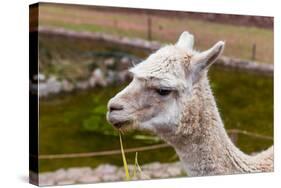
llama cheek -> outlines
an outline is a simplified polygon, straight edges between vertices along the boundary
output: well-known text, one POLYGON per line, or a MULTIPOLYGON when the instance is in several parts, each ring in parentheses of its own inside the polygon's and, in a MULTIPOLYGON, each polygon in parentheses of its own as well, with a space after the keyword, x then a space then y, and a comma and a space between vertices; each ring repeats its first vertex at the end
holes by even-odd
POLYGON ((152 108, 148 109, 144 110, 146 111, 142 111, 142 112, 137 114, 137 115, 139 118, 141 122, 145 122, 148 121, 156 116, 156 110, 152 108))
POLYGON ((161 112, 162 105, 157 102, 151 97, 150 98, 144 97, 146 98, 142 98, 142 100, 139 100, 137 106, 136 104, 135 109, 137 109, 134 114, 140 122, 143 122, 148 121, 156 116, 157 116, 158 113, 161 112))

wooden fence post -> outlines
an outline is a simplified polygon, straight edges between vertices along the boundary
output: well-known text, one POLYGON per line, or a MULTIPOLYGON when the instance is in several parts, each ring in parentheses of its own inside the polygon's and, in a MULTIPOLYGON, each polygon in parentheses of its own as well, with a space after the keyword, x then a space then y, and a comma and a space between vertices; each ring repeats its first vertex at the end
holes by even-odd
POLYGON ((152 32, 151 34, 152 30, 151 28, 152 24, 152 21, 150 16, 148 16, 147 19, 147 38, 150 42, 152 39, 152 32))
POLYGON ((256 59, 256 44, 255 42, 252 46, 252 60, 255 61, 256 59))

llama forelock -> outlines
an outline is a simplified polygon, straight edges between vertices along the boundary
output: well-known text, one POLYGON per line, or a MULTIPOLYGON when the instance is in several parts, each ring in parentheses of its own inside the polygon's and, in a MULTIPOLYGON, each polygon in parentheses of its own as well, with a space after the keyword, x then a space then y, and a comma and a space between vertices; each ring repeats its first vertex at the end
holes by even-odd
POLYGON ((193 53, 191 50, 187 51, 172 45, 169 45, 162 48, 155 53, 151 55, 144 61, 131 69, 130 68, 130 72, 136 77, 140 79, 149 80, 150 84, 153 84, 153 86, 165 87, 169 87, 180 90, 186 89, 188 85, 186 81, 186 75, 187 75, 190 62, 193 53))

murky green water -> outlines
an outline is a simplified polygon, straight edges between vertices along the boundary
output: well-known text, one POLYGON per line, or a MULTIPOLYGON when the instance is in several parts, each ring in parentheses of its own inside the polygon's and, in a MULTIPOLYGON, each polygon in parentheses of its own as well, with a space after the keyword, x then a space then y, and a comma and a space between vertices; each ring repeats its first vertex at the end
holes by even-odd
MULTIPOLYGON (((81 91, 70 94, 64 94, 46 99, 40 100, 40 154, 63 154, 72 153, 91 152, 120 149, 119 142, 119 138, 105 119, 106 105, 109 99, 126 85, 119 85, 85 91, 81 91)), ((224 122, 227 129, 234 129, 245 130, 251 133, 272 137, 273 135, 273 78, 271 77, 226 70, 219 68, 213 67, 209 74, 213 90, 216 97, 218 106, 224 122)), ((112 155, 108 156, 103 156, 82 158, 60 159, 40 159, 40 172, 76 166, 88 166, 95 167, 100 164, 107 163, 122 165, 121 155, 112 155)), ((74 40, 62 38, 63 44, 54 42, 41 40, 41 58, 50 59, 57 57, 52 54, 47 58, 48 49, 54 50, 58 52, 68 50, 77 52, 76 48, 83 49, 87 46, 96 47, 86 41, 78 43, 74 48, 72 45, 74 40)), ((272 140, 239 134, 236 137, 236 144, 245 152, 250 153, 265 149, 274 143, 272 140)), ((140 165, 146 163, 155 161, 166 162, 170 162, 178 160, 172 148, 163 148, 158 150, 139 152, 138 157, 140 165)), ((145 139, 137 139, 135 135, 142 135, 143 133, 136 132, 123 136, 124 148, 129 148, 156 144, 161 142, 145 139)), ((129 163, 134 163, 134 153, 126 155, 129 163)))

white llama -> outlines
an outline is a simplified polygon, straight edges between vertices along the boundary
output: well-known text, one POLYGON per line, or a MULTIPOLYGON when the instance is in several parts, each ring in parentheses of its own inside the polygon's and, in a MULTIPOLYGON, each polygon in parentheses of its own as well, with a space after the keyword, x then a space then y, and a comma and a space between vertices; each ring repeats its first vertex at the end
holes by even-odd
POLYGON ((133 75, 133 80, 128 86, 109 101, 107 117, 108 121, 116 128, 121 130, 134 129, 149 131, 159 136, 174 148, 180 159, 188 175, 193 176, 228 174, 258 172, 268 172, 273 171, 273 147, 254 156, 246 155, 241 151, 232 143, 227 134, 217 108, 215 100, 211 91, 207 77, 207 71, 210 66, 220 55, 224 48, 224 42, 220 41, 215 44, 212 48, 203 52, 198 52, 193 50, 194 39, 192 35, 187 32, 183 32, 176 44, 163 47, 151 55, 145 60, 130 70, 133 75))

